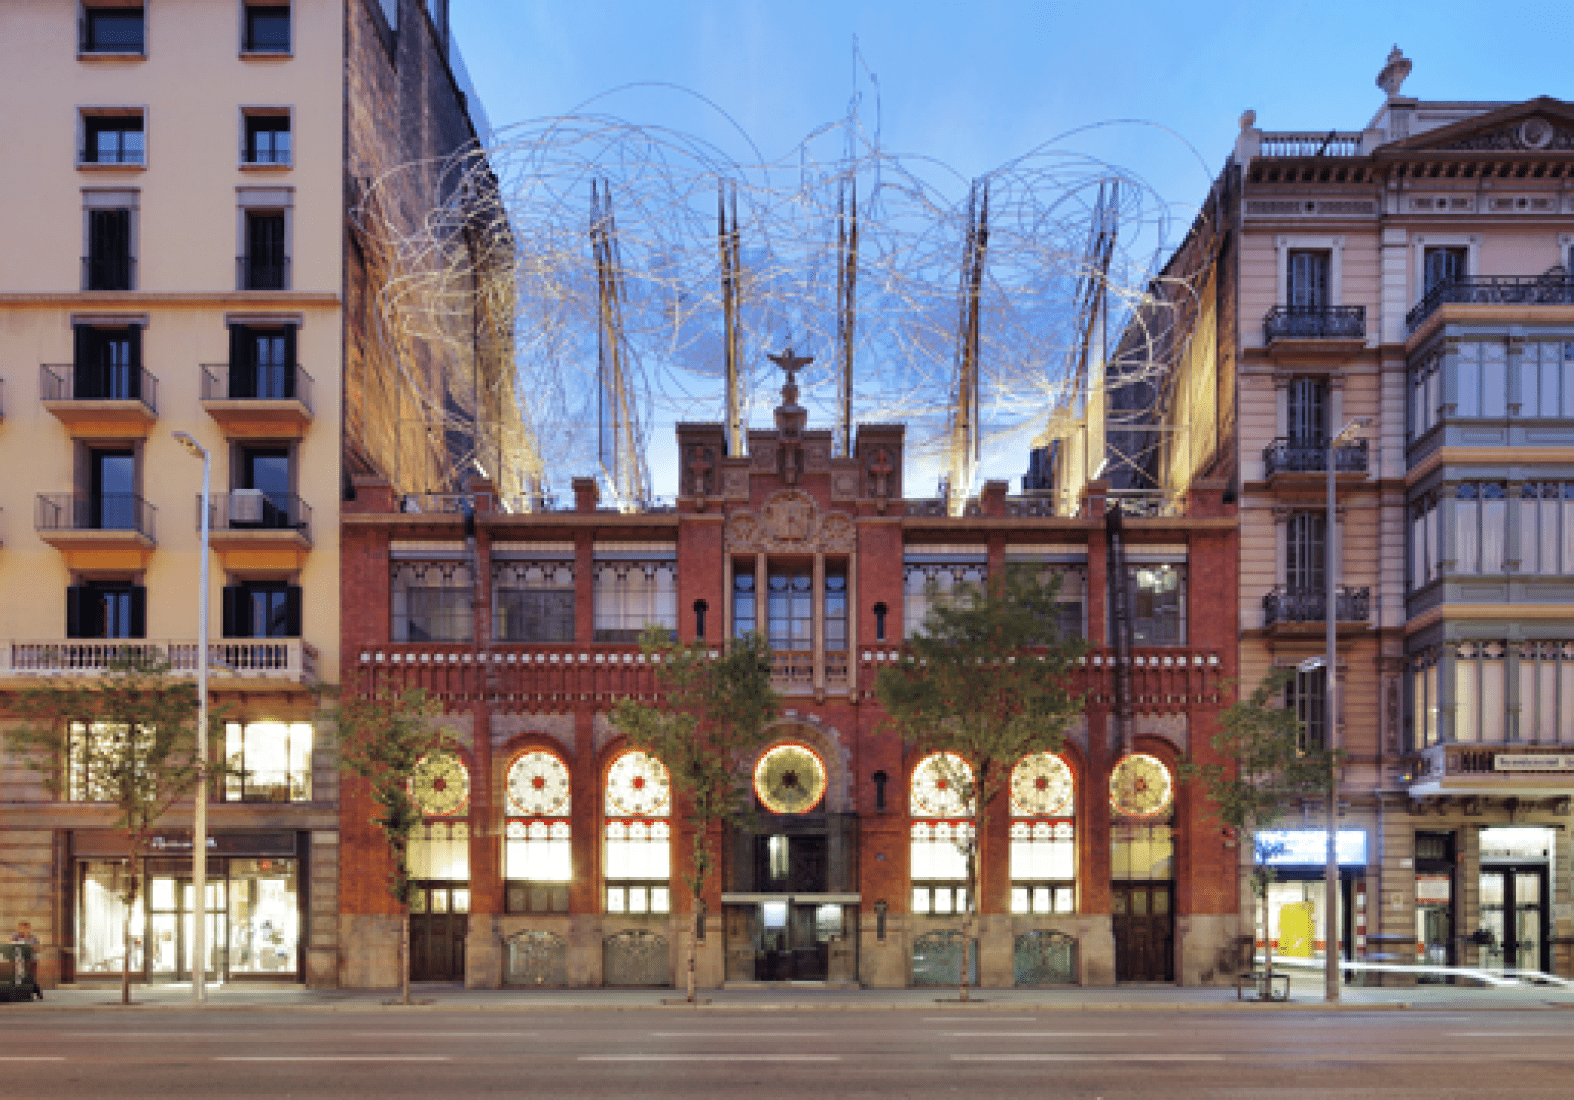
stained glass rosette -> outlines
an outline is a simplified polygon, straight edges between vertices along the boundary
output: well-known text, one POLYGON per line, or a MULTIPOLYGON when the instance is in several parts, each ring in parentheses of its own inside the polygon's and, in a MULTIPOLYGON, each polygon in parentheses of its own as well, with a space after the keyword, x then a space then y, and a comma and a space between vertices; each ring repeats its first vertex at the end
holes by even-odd
POLYGON ((506 785, 509 816, 521 817, 567 817, 570 812, 570 780, 567 768, 559 757, 545 751, 529 751, 517 758, 509 768, 506 785))
POLYGON ((972 771, 961 757, 950 753, 936 753, 924 758, 914 770, 911 789, 911 811, 913 817, 940 818, 972 817, 973 807, 965 792, 972 787, 972 771))
POLYGON ((410 774, 410 794, 426 816, 452 816, 466 810, 469 794, 469 773, 461 759, 453 752, 439 752, 424 757, 410 774))
POLYGON ((760 757, 754 772, 754 789, 762 804, 776 814, 795 814, 808 812, 820 803, 827 789, 827 778, 824 764, 813 750, 798 744, 782 744, 773 747, 760 757))
POLYGON ((641 751, 632 751, 619 756, 608 771, 605 790, 605 809, 608 817, 667 817, 671 810, 671 787, 668 771, 658 759, 641 751))
POLYGON ((1074 788, 1072 774, 1065 761, 1053 753, 1043 752, 1024 757, 1013 769, 1010 782, 1012 817, 1071 817, 1074 811, 1074 788))
POLYGON ((1151 755, 1136 753, 1124 757, 1112 771, 1110 779, 1111 804, 1115 811, 1123 816, 1149 818, 1159 816, 1169 809, 1173 800, 1173 781, 1169 770, 1163 762, 1151 755))

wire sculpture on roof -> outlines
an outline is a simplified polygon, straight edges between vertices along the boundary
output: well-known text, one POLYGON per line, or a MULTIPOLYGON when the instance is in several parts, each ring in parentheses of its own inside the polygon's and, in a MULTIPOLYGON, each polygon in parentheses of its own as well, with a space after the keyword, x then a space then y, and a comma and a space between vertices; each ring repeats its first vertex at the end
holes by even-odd
MULTIPOLYGON (((1170 210, 1140 178, 1102 161, 1047 144, 973 181, 932 159, 888 153, 852 111, 776 161, 739 161, 694 135, 591 113, 544 119, 494 131, 492 142, 436 164, 404 165, 371 182, 353 213, 358 232, 396 259, 377 299, 385 338, 403 343, 471 340, 475 295, 512 316, 512 376, 492 387, 513 402, 484 426, 480 400, 464 411, 426 379, 406 376, 431 424, 495 440, 500 479, 536 507, 571 476, 597 472, 617 506, 638 507, 653 499, 646 449, 669 445, 653 426, 686 421, 724 421, 730 447, 741 447, 749 424, 766 424, 777 398, 766 353, 789 345, 817 357, 801 383, 813 422, 834 428, 838 448, 849 448, 853 422, 903 422, 908 428, 909 477, 931 477, 961 500, 991 456, 1012 458, 1090 412, 1090 398, 1104 389, 1108 320, 1152 330, 1143 346, 1172 349, 1178 336, 1163 331, 1185 289, 1155 296, 1155 260, 1169 245, 1170 210), (413 170, 442 179, 445 201, 417 215, 397 208, 401 174, 413 170), (506 257, 483 273, 475 256, 506 257)), ((1118 368, 1125 393, 1144 381, 1155 394, 1165 365, 1125 349, 1118 368)))

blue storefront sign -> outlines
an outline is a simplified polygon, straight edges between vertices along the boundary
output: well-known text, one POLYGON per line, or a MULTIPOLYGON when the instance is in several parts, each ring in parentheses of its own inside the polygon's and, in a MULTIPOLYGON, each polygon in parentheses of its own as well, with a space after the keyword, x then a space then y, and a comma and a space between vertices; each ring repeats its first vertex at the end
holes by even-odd
MULTIPOLYGON (((1256 863, 1278 867, 1299 866, 1326 866, 1326 830, 1264 830, 1256 834, 1256 863)), ((1337 831, 1336 852, 1340 866, 1365 866, 1367 862, 1367 835, 1363 829, 1345 829, 1337 831)))

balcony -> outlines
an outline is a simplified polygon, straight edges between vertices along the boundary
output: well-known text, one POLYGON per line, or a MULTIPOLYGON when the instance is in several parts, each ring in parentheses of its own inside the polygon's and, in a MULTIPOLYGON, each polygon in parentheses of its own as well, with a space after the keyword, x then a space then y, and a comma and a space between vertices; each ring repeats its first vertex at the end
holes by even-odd
POLYGON ((131 494, 99 494, 58 493, 37 495, 35 526, 42 540, 66 554, 70 569, 143 569, 155 544, 156 508, 139 496, 131 494))
MULTIPOLYGON (((1306 588, 1278 586, 1264 595, 1262 603, 1265 629, 1310 625, 1322 630, 1326 622, 1327 593, 1323 588, 1306 588)), ((1370 621, 1370 587, 1338 586, 1335 593, 1336 620, 1339 625, 1365 624, 1370 621)))
POLYGON ((40 376, 41 397, 45 408, 58 418, 73 437, 145 437, 157 419, 157 379, 144 368, 79 369, 72 364, 42 364, 40 376))
MULTIPOLYGON (((15 640, 0 645, 0 679, 32 679, 75 678, 102 675, 129 657, 168 662, 172 676, 196 677, 199 647, 195 640, 104 639, 59 639, 33 641, 15 640)), ((218 641, 209 644, 210 685, 217 691, 243 680, 247 689, 272 684, 284 686, 313 684, 317 679, 317 650, 301 639, 249 640, 218 641)))
POLYGON ((1320 344, 1335 342, 1341 346, 1336 350, 1345 351, 1344 344, 1364 345, 1366 334, 1365 306, 1276 306, 1265 315, 1263 325, 1263 338, 1265 346, 1280 342, 1316 342, 1320 344))
POLYGON ((1297 132, 1282 131, 1261 133, 1259 156, 1271 158, 1351 157, 1360 155, 1363 135, 1360 131, 1297 132))
POLYGON ((236 259, 237 290, 261 290, 282 291, 290 289, 290 262, 288 258, 277 261, 267 261, 247 256, 241 256, 236 259))
POLYGON ((87 291, 130 291, 135 289, 136 261, 134 257, 119 255, 87 256, 82 258, 82 290, 87 291))
POLYGON ((201 401, 204 408, 229 438, 256 438, 301 437, 313 419, 313 381, 310 375, 297 365, 232 366, 226 363, 201 366, 201 401))
MULTIPOLYGON (((311 547, 311 505, 297 496, 263 492, 259 490, 237 490, 229 493, 211 494, 209 516, 210 544, 221 557, 224 568, 232 572, 248 570, 295 570, 301 568, 311 547)), ((196 518, 199 531, 201 518, 201 494, 196 497, 196 518)))
MULTIPOLYGON (((1327 471, 1328 444, 1322 440, 1306 440, 1280 437, 1265 447, 1262 453, 1264 477, 1269 480, 1286 475, 1324 475, 1327 471)), ((1366 477, 1369 466, 1369 442, 1365 437, 1337 445, 1333 451, 1335 475, 1344 480, 1360 480, 1366 477)))
POLYGON ((1556 267, 1552 273, 1539 276, 1509 277, 1465 277, 1442 283, 1430 290, 1406 316, 1407 332, 1413 333, 1442 306, 1452 304, 1500 306, 1507 305, 1574 305, 1574 278, 1556 267))
POLYGON ((1409 755, 1404 761, 1405 781, 1412 797, 1459 795, 1531 798, 1565 798, 1574 795, 1574 755, 1566 745, 1451 743, 1433 745, 1409 755))

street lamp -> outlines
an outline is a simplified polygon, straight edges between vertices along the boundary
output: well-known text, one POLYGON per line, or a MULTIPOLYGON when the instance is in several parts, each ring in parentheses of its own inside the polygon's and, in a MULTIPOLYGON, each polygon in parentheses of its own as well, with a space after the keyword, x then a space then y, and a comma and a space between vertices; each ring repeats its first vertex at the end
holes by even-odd
POLYGON ((1341 978, 1341 938, 1336 924, 1340 898, 1337 849, 1338 787, 1338 763, 1334 756, 1338 710, 1338 686, 1336 656, 1337 625, 1336 514, 1336 449, 1372 422, 1370 417, 1353 418, 1328 439, 1326 451, 1326 502, 1325 541, 1326 604, 1325 608, 1326 652, 1323 661, 1325 668, 1325 713, 1326 747, 1330 754, 1330 772, 1327 803, 1326 844, 1325 949, 1325 1000, 1333 1004, 1340 1000, 1341 978))
POLYGON ((197 784, 194 802, 193 837, 193 888, 196 912, 193 918, 193 1002, 199 1005, 207 1002, 205 977, 207 946, 206 874, 208 753, 208 566, 210 534, 210 493, 211 455, 188 432, 177 431, 172 434, 185 450, 203 462, 203 475, 200 511, 200 559, 198 571, 199 607, 197 676, 198 680, 197 784))

